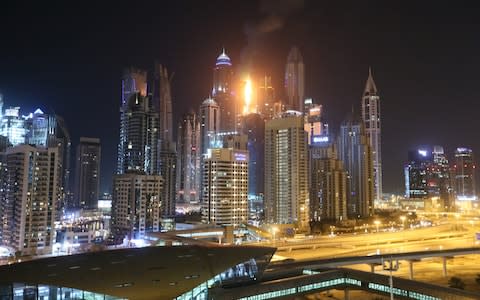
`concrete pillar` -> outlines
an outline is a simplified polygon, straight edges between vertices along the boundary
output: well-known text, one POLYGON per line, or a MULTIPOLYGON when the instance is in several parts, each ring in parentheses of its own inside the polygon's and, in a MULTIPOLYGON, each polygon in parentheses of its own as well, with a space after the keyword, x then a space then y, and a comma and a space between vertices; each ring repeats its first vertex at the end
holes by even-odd
POLYGON ((447 257, 443 257, 442 260, 443 258, 443 273, 444 277, 447 277, 447 257))
POLYGON ((370 264, 371 272, 374 273, 375 273, 375 264, 370 264))
POLYGON ((344 300, 348 300, 350 299, 349 296, 349 290, 350 289, 346 288, 344 290, 344 300))
POLYGON ((410 260, 408 261, 409 265, 409 276, 410 280, 413 280, 414 278, 413 264, 413 260, 410 260))

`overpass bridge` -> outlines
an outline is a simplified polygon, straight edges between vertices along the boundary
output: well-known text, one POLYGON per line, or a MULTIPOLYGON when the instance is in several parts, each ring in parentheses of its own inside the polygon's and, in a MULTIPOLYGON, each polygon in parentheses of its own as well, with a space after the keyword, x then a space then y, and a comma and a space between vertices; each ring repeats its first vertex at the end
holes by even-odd
POLYGON ((313 270, 325 268, 333 268, 351 265, 364 264, 370 265, 372 274, 374 272, 375 266, 382 265, 388 261, 397 261, 401 260, 409 262, 410 280, 414 278, 413 264, 415 261, 419 261, 426 258, 442 258, 443 262, 443 275, 447 277, 447 259, 457 256, 476 254, 480 254, 480 248, 476 247, 472 247, 468 248, 464 248, 440 250, 433 250, 413 252, 382 254, 367 256, 358 256, 340 257, 324 259, 312 259, 306 260, 271 263, 265 272, 272 274, 295 270, 313 270))
POLYGON ((345 299, 349 300, 349 291, 354 290, 362 290, 377 294, 384 296, 389 296, 391 291, 396 299, 441 300, 447 300, 480 299, 480 294, 406 279, 398 278, 393 278, 393 288, 390 288, 389 280, 389 276, 361 271, 348 269, 332 269, 321 272, 309 273, 312 275, 303 275, 245 286, 228 288, 215 288, 209 291, 209 299, 229 299, 252 300, 275 299, 290 299, 295 296, 317 293, 332 289, 343 290, 345 294, 345 299))

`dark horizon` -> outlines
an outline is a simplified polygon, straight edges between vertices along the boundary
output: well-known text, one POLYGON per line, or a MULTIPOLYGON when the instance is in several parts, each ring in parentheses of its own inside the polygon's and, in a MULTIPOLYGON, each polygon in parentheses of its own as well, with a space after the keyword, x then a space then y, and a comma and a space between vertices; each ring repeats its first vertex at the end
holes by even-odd
POLYGON ((300 48, 306 68, 306 96, 323 105, 334 134, 353 105, 359 111, 361 98, 370 65, 381 99, 383 152, 384 192, 403 192, 403 166, 407 159, 408 150, 423 145, 442 145, 450 159, 456 146, 471 147, 476 154, 480 149, 480 142, 471 134, 480 124, 476 112, 480 107, 476 100, 480 95, 477 88, 480 42, 474 7, 429 1, 396 7, 379 1, 327 4, 314 1, 245 1, 230 3, 219 1, 199 2, 179 1, 179 3, 127 3, 84 5, 60 4, 52 8, 36 2, 29 4, 1 3, 0 91, 4 96, 4 106, 20 106, 23 114, 39 107, 45 111, 53 111, 64 117, 72 137, 72 156, 81 136, 101 138, 102 145, 101 193, 110 187, 115 170, 119 132, 119 112, 122 70, 130 66, 151 69, 156 58, 175 73, 172 89, 173 96, 174 128, 180 115, 190 109, 197 110, 199 105, 210 93, 212 82, 212 67, 224 45, 236 69, 239 73, 248 70, 255 74, 271 73, 277 93, 281 91, 285 63, 290 46, 296 45, 300 48), (275 15, 272 27, 261 27, 275 15))

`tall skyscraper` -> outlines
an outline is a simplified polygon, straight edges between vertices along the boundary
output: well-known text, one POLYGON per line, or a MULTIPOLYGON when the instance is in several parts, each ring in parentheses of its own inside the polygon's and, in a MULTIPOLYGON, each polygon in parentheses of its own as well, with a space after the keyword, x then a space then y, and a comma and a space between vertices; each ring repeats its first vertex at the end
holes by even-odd
POLYGON ((365 128, 365 131, 372 151, 374 175, 374 197, 377 201, 382 199, 382 174, 381 151, 381 122, 380 99, 372 74, 371 69, 369 69, 369 74, 364 91, 362 99, 362 116, 365 128))
POLYGON ((373 177, 373 165, 371 149, 366 136, 363 123, 355 118, 354 119, 353 112, 351 117, 341 125, 340 134, 338 141, 339 147, 339 158, 343 161, 345 170, 347 171, 347 182, 348 186, 347 203, 347 213, 348 217, 353 219, 370 217, 373 213, 374 204, 373 177))
POLYGON ((21 117, 19 113, 21 107, 11 107, 6 109, 1 120, 0 135, 7 137, 8 143, 13 146, 16 146, 25 143, 25 139, 27 134, 27 129, 25 125, 25 119, 21 117))
POLYGON ((2 223, 3 235, 3 244, 13 248, 25 255, 51 254, 54 241, 56 209, 59 199, 58 148, 35 147, 28 145, 21 145, 7 149, 5 156, 6 166, 6 189, 2 190, 0 198, 4 218, 2 223))
POLYGON ((429 193, 428 188, 429 169, 432 163, 432 155, 430 150, 424 149, 420 149, 409 151, 408 156, 408 161, 405 167, 405 187, 406 189, 405 196, 410 199, 424 199, 428 198, 429 193))
POLYGON ((264 194, 264 178, 265 170, 264 172, 265 146, 265 123, 262 117, 259 114, 253 113, 243 117, 243 134, 248 137, 247 147, 249 154, 249 159, 248 163, 249 169, 249 173, 248 192, 249 196, 260 196, 264 194))
POLYGON ((429 183, 430 191, 433 187, 436 193, 440 199, 442 203, 442 209, 449 210, 454 209, 454 188, 451 183, 450 172, 450 167, 449 162, 444 152, 443 147, 439 146, 434 146, 432 154, 433 158, 433 162, 430 168, 430 172, 431 174, 429 183))
POLYGON ((339 222, 347 219, 347 174, 343 167, 343 162, 338 159, 337 152, 335 144, 327 140, 326 141, 312 142, 309 146, 309 175, 310 197, 310 208, 311 218, 316 221, 322 221, 339 222))
POLYGON ((160 224, 161 194, 163 181, 161 176, 157 175, 147 175, 134 171, 128 171, 127 173, 115 175, 113 181, 112 210, 112 232, 120 239, 126 236, 131 239, 136 238, 143 238, 147 232, 158 232, 160 229, 160 224))
POLYGON ((258 112, 266 119, 273 119, 274 115, 275 93, 274 89, 272 85, 272 81, 271 76, 264 75, 261 79, 258 86, 257 93, 257 102, 258 112))
POLYGON ((94 138, 81 137, 80 142, 77 147, 76 159, 75 182, 75 190, 74 194, 76 206, 81 208, 92 209, 97 208, 97 203, 99 198, 100 176, 101 148, 100 139, 94 138))
POLYGON ((304 99, 305 85, 305 69, 302 55, 297 47, 292 47, 288 55, 285 74, 285 84, 287 99, 287 108, 303 112, 304 99))
POLYGON ((134 170, 141 171, 147 174, 158 174, 158 149, 159 137, 158 114, 154 108, 150 97, 146 96, 142 96, 141 92, 135 92, 130 94, 127 104, 121 108, 121 120, 120 140, 118 158, 118 168, 117 173, 122 174, 129 170, 134 170))
POLYGON ((200 187, 200 180, 201 176, 200 167, 200 124, 195 113, 186 113, 179 123, 178 129, 177 154, 177 175, 176 177, 177 203, 199 203, 200 187))
POLYGON ((455 176, 455 188, 457 205, 461 206, 463 201, 473 201, 477 200, 476 190, 475 175, 475 168, 476 168, 472 149, 461 147, 456 149, 455 154, 455 164, 454 168, 455 176))
POLYGON ((61 202, 58 211, 62 208, 74 206, 71 199, 70 178, 71 141, 69 132, 64 120, 61 116, 53 114, 46 114, 40 109, 36 109, 34 112, 24 117, 26 130, 25 143, 31 145, 47 147, 57 147, 58 151, 60 182, 60 188, 61 202))
POLYGON ((204 100, 200 107, 200 150, 202 155, 207 153, 207 149, 210 148, 210 145, 214 138, 217 133, 220 132, 220 108, 216 101, 211 98, 206 98, 208 99, 204 100))
POLYGON ((139 103, 134 99, 144 99, 147 95, 147 73, 146 71, 134 68, 130 68, 123 71, 122 83, 120 113, 120 140, 118 145, 117 168, 117 174, 123 174, 128 167, 126 167, 132 163, 127 160, 127 150, 132 150, 128 148, 130 144, 127 140, 127 137, 129 133, 129 128, 130 124, 129 119, 129 115, 133 107, 139 103))
POLYGON ((173 141, 172 100, 171 91, 171 82, 173 75, 169 77, 167 69, 160 64, 156 63, 155 68, 153 90, 153 96, 154 106, 158 107, 159 117, 160 122, 159 125, 160 138, 164 144, 167 143, 171 144, 173 141))
POLYGON ((203 166, 203 190, 202 194, 203 198, 202 222, 211 224, 234 225, 234 226, 247 223, 248 219, 248 151, 231 148, 215 148, 209 150, 203 166))
POLYGON ((328 125, 324 120, 323 113, 323 109, 322 105, 314 104, 312 99, 305 100, 304 115, 305 121, 304 128, 307 133, 308 145, 314 142, 330 142, 329 138, 328 125))
POLYGON ((266 222, 270 223, 289 224, 296 224, 302 230, 309 230, 308 166, 307 139, 304 129, 304 119, 302 113, 293 113, 286 114, 281 118, 271 120, 266 123, 265 135, 265 210, 266 222))
POLYGON ((232 81, 233 75, 231 59, 229 58, 226 53, 224 48, 221 53, 217 58, 213 72, 213 83, 212 96, 220 108, 222 117, 220 120, 220 131, 227 131, 231 132, 236 130, 236 126, 237 116, 240 112, 232 92, 232 81))

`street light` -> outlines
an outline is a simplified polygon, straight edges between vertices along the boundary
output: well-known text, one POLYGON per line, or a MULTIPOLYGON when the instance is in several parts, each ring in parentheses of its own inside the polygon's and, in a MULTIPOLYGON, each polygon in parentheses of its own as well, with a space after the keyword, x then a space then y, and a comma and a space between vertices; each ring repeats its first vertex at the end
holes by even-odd
POLYGON ((379 230, 379 225, 382 223, 378 220, 375 220, 374 223, 376 226, 376 231, 378 234, 379 230))
POLYGON ((406 216, 401 216, 400 219, 402 221, 402 225, 404 231, 405 229, 405 224, 406 216))
POLYGON ((275 240, 276 233, 278 230, 278 228, 274 227, 272 228, 273 236, 273 240, 275 243, 276 238, 275 240))

